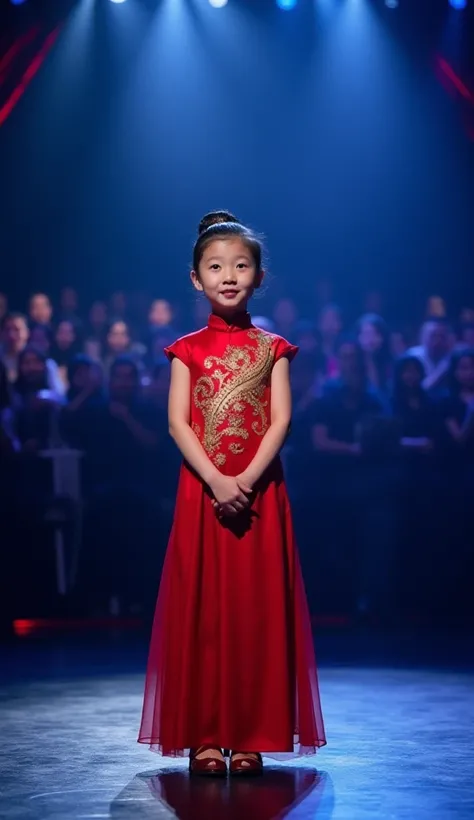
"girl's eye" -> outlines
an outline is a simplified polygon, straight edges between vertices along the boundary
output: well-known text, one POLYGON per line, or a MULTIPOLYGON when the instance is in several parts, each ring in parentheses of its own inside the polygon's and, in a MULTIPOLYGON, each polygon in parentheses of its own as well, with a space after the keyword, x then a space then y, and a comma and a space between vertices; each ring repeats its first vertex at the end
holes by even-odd
POLYGON ((218 263, 214 263, 210 266, 211 268, 211 270, 218 270, 219 268, 219 267, 218 263))
POLYGON ((238 263, 237 267, 240 269, 242 269, 248 267, 247 264, 248 263, 238 263))

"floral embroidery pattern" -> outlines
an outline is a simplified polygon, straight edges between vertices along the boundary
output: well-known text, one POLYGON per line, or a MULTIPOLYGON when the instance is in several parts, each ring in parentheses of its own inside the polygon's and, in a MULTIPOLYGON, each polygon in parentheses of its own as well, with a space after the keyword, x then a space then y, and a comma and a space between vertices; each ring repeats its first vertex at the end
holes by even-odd
POLYGON ((205 450, 217 466, 222 466, 226 461, 226 454, 221 450, 224 438, 232 437, 240 440, 229 443, 229 451, 235 455, 244 452, 243 441, 249 438, 248 419, 244 412, 250 407, 254 419, 251 423, 251 431, 262 437, 268 428, 267 408, 268 402, 262 399, 272 368, 274 356, 272 348, 272 337, 257 330, 250 330, 247 335, 254 344, 239 346, 228 345, 222 357, 208 356, 204 362, 204 368, 211 372, 207 375, 203 375, 197 380, 193 392, 194 405, 201 410, 204 418, 204 427, 200 440, 205 450))

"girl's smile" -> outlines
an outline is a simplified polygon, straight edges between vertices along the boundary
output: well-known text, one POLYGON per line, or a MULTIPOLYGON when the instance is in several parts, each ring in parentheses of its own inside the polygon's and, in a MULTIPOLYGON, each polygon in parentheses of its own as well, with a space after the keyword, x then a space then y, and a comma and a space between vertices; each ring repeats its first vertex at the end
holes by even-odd
POLYGON ((192 271, 191 276, 194 286, 205 294, 211 305, 212 309, 218 313, 230 314, 246 310, 247 304, 254 290, 260 286, 262 280, 263 272, 257 270, 254 259, 247 246, 240 237, 229 237, 224 239, 217 238, 206 247, 201 260, 198 271, 192 271))

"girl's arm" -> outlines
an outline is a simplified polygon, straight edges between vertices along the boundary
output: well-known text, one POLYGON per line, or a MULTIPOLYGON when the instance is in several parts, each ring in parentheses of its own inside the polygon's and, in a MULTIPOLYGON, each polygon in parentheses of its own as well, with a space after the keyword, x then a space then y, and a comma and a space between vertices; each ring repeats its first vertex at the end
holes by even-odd
POLYGON ((247 468, 237 478, 239 484, 253 487, 278 454, 282 447, 288 434, 290 426, 292 405, 289 372, 289 359, 283 356, 274 365, 271 376, 271 423, 261 442, 257 452, 247 468))
POLYGON ((171 364, 171 378, 169 394, 168 409, 169 432, 184 458, 198 474, 204 482, 210 486, 212 481, 218 473, 217 468, 211 462, 190 425, 190 396, 191 380, 189 368, 179 359, 174 357, 171 364))
POLYGON ((223 506, 228 514, 235 515, 249 504, 249 500, 246 494, 251 492, 251 488, 243 482, 238 483, 236 478, 223 475, 211 462, 194 432, 190 426, 190 393, 191 381, 189 368, 176 357, 172 359, 171 370, 171 379, 168 408, 169 426, 169 432, 187 463, 191 466, 211 490, 218 506, 223 506))

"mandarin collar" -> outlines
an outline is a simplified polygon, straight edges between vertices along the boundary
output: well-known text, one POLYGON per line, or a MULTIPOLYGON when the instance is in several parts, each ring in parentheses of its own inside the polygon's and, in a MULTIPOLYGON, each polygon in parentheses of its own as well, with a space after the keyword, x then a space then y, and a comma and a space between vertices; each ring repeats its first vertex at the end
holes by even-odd
POLYGON ((208 321, 208 328, 212 330, 224 332, 233 332, 248 329, 252 327, 251 318, 249 312, 244 312, 235 315, 230 318, 229 321, 213 313, 210 314, 208 321))

